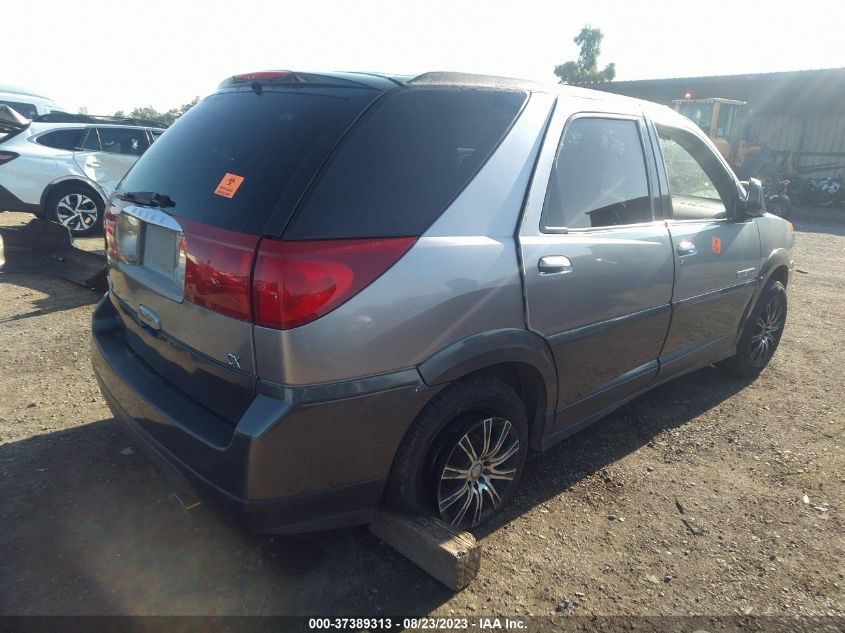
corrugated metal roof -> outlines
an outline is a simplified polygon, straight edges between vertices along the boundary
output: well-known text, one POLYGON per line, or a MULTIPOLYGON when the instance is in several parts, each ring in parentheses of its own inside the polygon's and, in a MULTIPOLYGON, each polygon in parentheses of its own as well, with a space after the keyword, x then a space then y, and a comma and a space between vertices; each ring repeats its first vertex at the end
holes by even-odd
POLYGON ((668 104, 673 100, 683 98, 688 91, 696 98, 718 97, 746 101, 759 113, 788 114, 830 112, 845 112, 845 68, 822 69, 733 75, 619 81, 590 85, 590 88, 668 104))

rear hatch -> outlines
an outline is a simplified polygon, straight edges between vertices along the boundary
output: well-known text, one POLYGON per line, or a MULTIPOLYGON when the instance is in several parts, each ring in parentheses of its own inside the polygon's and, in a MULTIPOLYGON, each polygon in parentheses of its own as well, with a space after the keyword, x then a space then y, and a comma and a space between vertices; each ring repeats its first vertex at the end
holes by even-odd
POLYGON ((230 422, 237 422, 254 397, 256 377, 252 338, 251 273, 254 255, 262 234, 270 224, 284 224, 315 173, 351 121, 379 92, 371 89, 299 88, 295 90, 253 89, 248 87, 219 92, 204 99, 176 122, 135 164, 110 201, 105 220, 110 286, 131 349, 171 384, 230 422))
POLYGON ((279 382, 284 378, 258 371, 254 350, 254 325, 270 331, 301 327, 336 309, 392 266, 414 243, 480 169, 514 121, 527 97, 524 92, 423 87, 384 90, 338 79, 313 85, 297 76, 295 86, 282 87, 249 81, 246 86, 225 89, 201 101, 166 131, 134 165, 111 199, 105 218, 106 246, 110 261, 110 285, 132 350, 172 385, 233 424, 253 399, 259 377, 279 382))
POLYGON ((11 107, 5 104, 0 104, 0 142, 4 141, 29 127, 30 121, 11 107))

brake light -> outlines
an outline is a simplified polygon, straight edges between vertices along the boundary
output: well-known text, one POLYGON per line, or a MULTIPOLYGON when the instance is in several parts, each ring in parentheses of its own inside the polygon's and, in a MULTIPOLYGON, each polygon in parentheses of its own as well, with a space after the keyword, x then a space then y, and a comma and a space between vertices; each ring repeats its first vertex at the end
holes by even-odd
POLYGON ((19 154, 12 152, 2 151, 4 152, 0 152, 0 165, 6 164, 19 156, 19 154))
POLYGON ((290 78, 293 74, 289 71, 261 71, 257 72, 245 73, 232 76, 234 80, 247 82, 256 81, 269 81, 290 78))
POLYGON ((185 233, 180 250, 180 260, 184 262, 184 299, 196 304, 240 320, 251 320, 250 287, 250 274, 253 257, 259 237, 217 228, 180 218, 185 233))
POLYGON ((104 232, 105 249, 108 259, 117 260, 116 229, 120 211, 116 205, 114 198, 110 198, 108 202, 103 224, 104 232))
POLYGON ((263 239, 259 247, 253 278, 253 310, 256 324, 279 329, 289 329, 309 323, 339 307, 393 266, 415 242, 415 237, 289 242, 263 239))

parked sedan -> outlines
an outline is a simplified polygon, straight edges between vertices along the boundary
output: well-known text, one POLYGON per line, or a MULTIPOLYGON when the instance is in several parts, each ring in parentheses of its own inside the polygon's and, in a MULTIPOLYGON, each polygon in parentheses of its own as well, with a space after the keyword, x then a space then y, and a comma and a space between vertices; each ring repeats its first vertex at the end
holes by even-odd
POLYGON ((458 74, 429 73, 412 79, 352 73, 312 74, 281 71, 234 76, 175 123, 132 169, 111 201, 105 221, 110 289, 93 313, 94 370, 107 403, 147 454, 177 480, 243 517, 250 528, 266 533, 317 530, 371 522, 380 504, 435 516, 464 529, 493 518, 514 494, 529 450, 544 451, 652 387, 712 363, 749 377, 762 371, 775 353, 786 322, 793 239, 791 224, 766 213, 759 181, 743 186, 711 143, 691 121, 665 107, 578 88, 458 74))

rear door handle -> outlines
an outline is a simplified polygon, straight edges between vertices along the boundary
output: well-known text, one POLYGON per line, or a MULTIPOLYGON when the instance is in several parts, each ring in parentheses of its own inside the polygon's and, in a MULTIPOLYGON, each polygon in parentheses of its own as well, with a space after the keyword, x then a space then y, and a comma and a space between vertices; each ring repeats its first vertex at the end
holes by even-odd
POLYGON ((679 243, 677 247, 677 252, 679 256, 683 256, 694 255, 697 253, 697 249, 694 243, 688 240, 684 240, 679 243))
POLYGON ((570 259, 564 256, 544 256, 538 262, 538 269, 541 275, 561 274, 572 272, 572 265, 570 259))

